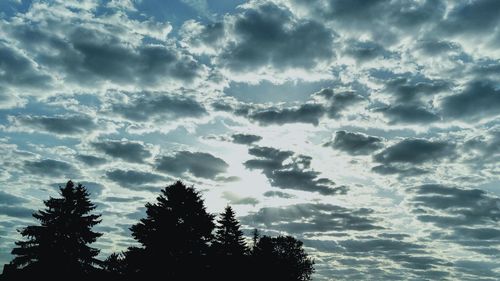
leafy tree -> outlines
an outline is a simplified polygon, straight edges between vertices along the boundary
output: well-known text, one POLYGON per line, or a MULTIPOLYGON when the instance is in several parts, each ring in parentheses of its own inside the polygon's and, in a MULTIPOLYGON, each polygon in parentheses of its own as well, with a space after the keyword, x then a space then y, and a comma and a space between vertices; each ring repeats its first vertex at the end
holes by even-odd
POLYGON ((94 264, 99 263, 95 258, 100 250, 88 246, 103 234, 92 231, 92 227, 100 223, 100 215, 90 214, 96 207, 89 199, 89 194, 84 186, 79 183, 76 187, 72 181, 68 181, 65 187, 60 189, 61 198, 54 198, 44 201, 46 208, 33 214, 33 217, 39 221, 41 225, 32 225, 26 227, 19 232, 27 240, 15 242, 16 246, 11 253, 16 256, 11 262, 11 267, 26 274, 35 274, 39 277, 46 275, 63 274, 82 275, 91 272, 94 264))
POLYGON ((256 277, 265 280, 300 281, 311 280, 311 276, 314 271, 314 261, 309 258, 302 247, 303 243, 290 236, 284 236, 272 237, 264 236, 261 237, 253 254, 254 259, 257 263, 259 270, 263 275, 256 277))
MULTIPOLYGON (((137 259, 141 264, 136 266, 141 274, 155 274, 159 272, 164 275, 168 275, 174 279, 182 279, 189 280, 190 274, 199 274, 206 269, 208 249, 213 237, 212 232, 214 228, 213 216, 207 212, 200 194, 191 187, 187 187, 179 181, 161 190, 162 194, 157 197, 157 203, 146 203, 146 218, 141 219, 139 223, 131 227, 132 235, 142 246, 142 259, 137 259)), ((141 252, 141 248, 134 251, 141 252)), ((138 253, 134 253, 135 258, 138 253)))
POLYGON ((227 206, 217 222, 214 246, 216 253, 220 255, 233 256, 242 256, 249 251, 248 250, 243 233, 240 229, 240 225, 236 218, 233 209, 229 206, 227 206))
POLYGON ((107 274, 111 276, 116 277, 123 275, 126 273, 126 269, 125 256, 123 253, 113 253, 109 256, 102 262, 101 267, 107 274))

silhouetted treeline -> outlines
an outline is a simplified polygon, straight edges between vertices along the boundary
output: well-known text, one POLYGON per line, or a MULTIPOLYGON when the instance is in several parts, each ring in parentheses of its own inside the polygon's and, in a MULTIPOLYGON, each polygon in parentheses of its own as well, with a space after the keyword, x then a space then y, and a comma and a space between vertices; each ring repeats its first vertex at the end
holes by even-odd
POLYGON ((70 180, 64 188, 60 188, 61 198, 54 198, 44 201, 46 208, 32 215, 39 221, 39 225, 28 226, 19 231, 25 240, 16 242, 16 247, 11 251, 15 258, 5 266, 1 280, 28 280, 32 279, 53 280, 93 280, 140 280, 146 278, 153 280, 294 280, 310 280, 314 263, 303 250, 302 242, 290 236, 280 236, 276 237, 260 236, 257 230, 254 231, 251 245, 247 244, 239 223, 232 208, 228 205, 218 218, 207 212, 202 198, 194 188, 186 186, 179 181, 163 189, 155 202, 146 204, 146 216, 130 228, 133 238, 142 246, 138 247, 130 247, 124 252, 112 254, 102 262, 96 258, 100 250, 88 246, 103 234, 92 231, 92 227, 100 223, 100 216, 92 213, 96 207, 89 199, 89 194, 81 184, 76 186, 70 180))

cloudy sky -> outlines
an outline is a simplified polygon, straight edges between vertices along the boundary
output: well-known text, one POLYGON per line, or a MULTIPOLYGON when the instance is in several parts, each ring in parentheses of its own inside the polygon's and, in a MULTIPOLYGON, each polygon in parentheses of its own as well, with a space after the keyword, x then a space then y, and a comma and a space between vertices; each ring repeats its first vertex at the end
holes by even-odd
POLYGON ((144 215, 144 203, 153 200, 161 188, 179 178, 201 190, 210 212, 219 213, 227 203, 233 205, 246 229, 259 228, 267 235, 290 234, 304 241, 310 254, 316 258, 315 280, 426 280, 499 280, 500 268, 500 0, 372 0, 285 0, 265 1, 223 0, 116 0, 48 1, 4 0, 0 2, 0 222, 0 264, 7 263, 19 228, 33 222, 30 213, 43 206, 41 201, 57 194, 57 187, 69 179, 85 183, 104 218, 97 230, 105 233, 96 246, 102 248, 102 257, 133 244, 128 227, 144 215))

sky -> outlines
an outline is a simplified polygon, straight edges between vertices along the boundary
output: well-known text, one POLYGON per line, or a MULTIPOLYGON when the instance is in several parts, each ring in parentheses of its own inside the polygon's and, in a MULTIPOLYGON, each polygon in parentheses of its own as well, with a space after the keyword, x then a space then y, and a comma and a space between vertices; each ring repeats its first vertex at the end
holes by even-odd
POLYGON ((101 258, 134 244, 128 228, 144 215, 144 204, 155 199, 160 189, 179 179, 201 191, 209 212, 220 213, 227 204, 233 206, 246 232, 258 227, 266 235, 291 235, 303 241, 306 249, 316 262, 315 280, 499 280, 500 270, 500 0, 372 0, 276 0, 272 1, 216 0, 60 0, 48 1, 2 0, 0 10, 0 265, 10 261, 13 242, 21 238, 15 229, 35 223, 30 213, 43 207, 42 201, 57 195, 58 187, 70 179, 85 184, 103 217, 96 230, 105 233, 93 246, 102 249, 101 258))

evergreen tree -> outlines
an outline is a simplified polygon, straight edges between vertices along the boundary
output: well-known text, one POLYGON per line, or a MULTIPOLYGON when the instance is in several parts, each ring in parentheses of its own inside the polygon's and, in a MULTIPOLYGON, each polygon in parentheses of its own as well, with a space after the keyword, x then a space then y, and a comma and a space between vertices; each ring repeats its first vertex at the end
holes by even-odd
MULTIPOLYGON (((137 259, 141 264, 132 266, 137 267, 139 272, 143 274, 155 274, 159 272, 172 278, 189 280, 190 274, 201 274, 206 268, 208 250, 213 237, 212 232, 214 228, 213 216, 207 212, 200 194, 191 187, 187 187, 180 181, 161 190, 162 194, 157 197, 157 203, 146 203, 146 212, 147 216, 131 227, 133 237, 142 245, 142 249, 134 249, 142 253, 142 259, 137 259)), ((133 257, 137 257, 137 253, 134 253, 133 257)))
POLYGON ((65 187, 60 189, 61 198, 54 198, 44 201, 46 208, 33 214, 33 217, 39 221, 41 225, 34 225, 26 227, 19 232, 27 240, 15 242, 16 246, 11 252, 16 257, 11 261, 11 266, 24 274, 35 274, 39 276, 63 274, 81 275, 86 274, 93 270, 93 265, 99 261, 95 259, 100 250, 88 246, 103 234, 92 231, 92 227, 100 223, 100 215, 90 214, 96 207, 89 199, 89 194, 83 185, 79 184, 75 187, 73 181, 68 181, 65 187))
POLYGON ((243 256, 248 250, 243 234, 243 233, 240 229, 240 225, 236 218, 233 209, 229 206, 227 206, 217 222, 215 238, 214 245, 215 250, 217 254, 229 256, 243 256))

